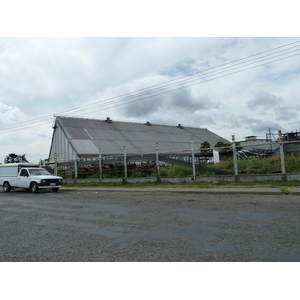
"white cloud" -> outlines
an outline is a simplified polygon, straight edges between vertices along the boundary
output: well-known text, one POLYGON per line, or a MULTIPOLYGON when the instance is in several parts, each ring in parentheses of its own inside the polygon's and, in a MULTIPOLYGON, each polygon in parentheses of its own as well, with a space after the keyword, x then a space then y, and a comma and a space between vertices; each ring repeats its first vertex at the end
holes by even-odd
POLYGON ((255 98, 252 99, 248 101, 248 107, 252 109, 253 110, 260 107, 261 108, 266 109, 273 108, 283 102, 283 101, 281 98, 274 95, 270 94, 269 93, 260 91, 261 92, 256 92, 255 98))
POLYGON ((21 112, 19 108, 15 106, 10 106, 0 102, 0 126, 5 126, 12 125, 20 123, 25 120, 25 114, 22 112, 21 112))
MULTIPOLYGON (((6 141, 0 152, 0 161, 8 152, 27 153, 33 162, 48 156, 52 132, 52 115, 66 112, 71 115, 81 113, 88 117, 104 118, 109 117, 116 120, 165 124, 204 127, 228 139, 233 135, 240 139, 248 135, 265 135, 269 128, 288 130, 299 128, 298 104, 300 96, 299 85, 299 75, 300 55, 267 65, 230 75, 217 67, 235 60, 274 48, 298 40, 295 38, 0 38, 0 123, 2 127, 40 118, 46 116, 44 122, 38 121, 35 126, 18 131, 5 133, 0 131, 0 142, 6 141), (112 98, 172 80, 182 76, 209 69, 211 76, 204 78, 195 85, 169 93, 160 94, 143 100, 143 97, 125 99, 127 105, 121 105, 120 98, 112 98), (89 109, 72 112, 73 108, 87 105, 97 103, 89 109)), ((229 72, 237 72, 238 68, 229 72)))

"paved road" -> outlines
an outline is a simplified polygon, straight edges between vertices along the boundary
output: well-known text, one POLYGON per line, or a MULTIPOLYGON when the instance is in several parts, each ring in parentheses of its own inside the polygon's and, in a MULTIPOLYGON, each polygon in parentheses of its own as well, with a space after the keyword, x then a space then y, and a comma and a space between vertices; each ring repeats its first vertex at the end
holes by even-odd
POLYGON ((34 194, 23 191, 13 191, 9 193, 0 192, 0 261, 83 261, 87 262, 98 261, 300 261, 300 195, 283 195, 277 192, 271 195, 236 193, 230 195, 222 193, 212 194, 191 190, 114 190, 106 189, 82 190, 62 189, 57 193, 44 191, 34 194))

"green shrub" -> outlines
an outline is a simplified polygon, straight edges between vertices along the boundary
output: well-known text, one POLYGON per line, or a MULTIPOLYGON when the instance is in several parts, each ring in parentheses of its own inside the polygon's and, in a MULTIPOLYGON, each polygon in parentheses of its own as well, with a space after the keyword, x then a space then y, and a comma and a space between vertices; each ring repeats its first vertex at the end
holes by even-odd
POLYGON ((300 153, 290 153, 292 154, 285 155, 285 163, 286 171, 291 173, 294 172, 299 172, 300 168, 300 153))
POLYGON ((161 167, 160 170, 160 176, 165 176, 166 177, 170 175, 168 175, 169 173, 169 169, 165 167, 161 167))
MULTIPOLYGON (((247 160, 238 160, 238 170, 239 174, 258 174, 265 173, 269 170, 281 170, 281 161, 280 156, 275 155, 267 158, 258 159, 258 158, 247 160)), ((168 168, 164 167, 160 167, 160 175, 166 177, 189 176, 193 176, 193 169, 177 165, 173 165, 168 168)), ((296 152, 294 153, 285 153, 285 165, 287 173, 293 173, 300 172, 300 152, 296 152)), ((118 178, 123 176, 123 172, 119 168, 116 163, 115 165, 107 169, 103 169, 102 178, 118 178)), ((128 172, 128 176, 133 177, 151 177, 156 176, 156 170, 147 171, 137 168, 128 172)), ((228 161, 221 161, 220 163, 212 165, 212 167, 217 169, 226 170, 230 172, 234 172, 234 163, 233 159, 228 161)), ((197 172, 197 177, 198 175, 205 176, 213 175, 215 174, 209 171, 202 172, 197 172)), ((89 175, 89 178, 99 178, 99 170, 95 170, 95 173, 89 175)), ((210 167, 210 164, 206 165, 210 167)))
POLYGON ((228 160, 230 161, 223 161, 217 164, 215 164, 214 168, 219 169, 230 171, 233 171, 234 169, 234 161, 232 160, 228 160))
MULTIPOLYGON (((238 172, 246 174, 254 174, 265 173, 269 170, 281 170, 281 161, 280 156, 275 155, 267 158, 260 158, 262 159, 257 158, 248 160, 238 160, 238 172)), ((296 172, 300 172, 300 152, 294 153, 285 153, 285 162, 286 172, 289 173, 296 172)), ((226 170, 234 173, 234 160, 229 160, 231 161, 226 161, 218 163, 214 167, 218 169, 226 170)))
POLYGON ((143 170, 136 168, 134 169, 130 172, 130 177, 143 177, 143 170))
POLYGON ((192 168, 189 168, 181 166, 176 165, 172 165, 168 170, 168 176, 172 177, 181 176, 188 176, 193 175, 193 171, 192 168))

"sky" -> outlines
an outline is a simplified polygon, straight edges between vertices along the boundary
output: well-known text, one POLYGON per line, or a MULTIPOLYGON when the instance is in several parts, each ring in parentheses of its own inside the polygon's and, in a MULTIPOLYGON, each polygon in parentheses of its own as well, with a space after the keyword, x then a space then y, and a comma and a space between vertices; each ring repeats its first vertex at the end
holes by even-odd
MULTIPOLYGON (((268 61, 249 61, 248 66, 237 64, 285 49, 292 51, 297 49, 299 39, 298 2, 289 0, 283 1, 197 1, 193 0, 177 1, 154 0, 150 2, 129 0, 125 1, 73 1, 18 1, 1 2, 0 19, 0 164, 9 153, 25 154, 30 162, 38 163, 40 159, 48 159, 55 115, 63 115, 124 121, 188 126, 206 128, 228 140, 234 135, 238 142, 251 134, 263 138, 270 129, 273 133, 300 130, 299 117, 299 103, 300 95, 299 82, 300 54, 284 59, 267 57, 269 64, 257 66, 268 61), (166 84, 175 84, 176 90, 165 90, 166 84), (194 79, 197 74, 203 77, 189 83, 183 80, 194 79), (157 92, 152 94, 154 87, 157 92)), ((219 284, 223 284, 220 293, 229 292, 232 299, 240 299, 240 290, 257 297, 256 288, 249 291, 248 284, 258 273, 255 264, 255 276, 251 276, 251 263, 244 273, 245 265, 227 268, 219 284), (239 274, 234 280, 240 288, 232 288, 232 274, 239 274)), ((281 280, 271 296, 275 299, 292 292, 289 276, 278 277, 278 272, 267 271, 259 265, 263 280, 255 281, 255 286, 262 288, 281 280)), ((176 271, 163 278, 163 286, 170 286, 167 277, 174 288, 175 279, 184 280, 179 274, 184 274, 185 278, 198 279, 199 265, 189 264, 189 268, 176 265, 176 271)), ((209 275, 202 286, 201 294, 214 290, 215 281, 209 275)), ((183 290, 174 289, 173 297, 186 296, 187 291, 194 291, 189 281, 188 289, 178 281, 183 290)), ((148 274, 150 281, 157 275, 156 264, 154 272, 134 278, 142 287, 148 274)), ((132 295, 131 281, 126 286, 122 277, 120 293, 127 291, 132 295)), ((92 290, 89 281, 87 290, 80 277, 83 295, 92 290)), ((73 278, 72 284, 78 280, 78 271, 63 278, 73 278)), ((211 265, 200 265, 205 274, 211 271, 211 265)), ((29 286, 22 275, 22 294, 29 286)), ((281 274, 293 274, 290 270, 281 265, 281 274)), ((260 296, 264 292, 270 298, 270 289, 260 290, 260 296)), ((10 293, 12 283, 8 280, 7 285, 10 293)), ((5 271, 9 274, 12 269, 10 264, 5 271)), ((221 272, 218 268, 213 276, 221 272)), ((172 289, 167 289, 168 297, 172 289)), ((26 267, 24 275, 29 273, 26 267)), ((40 298, 39 289, 36 298, 40 298)))
POLYGON ((148 121, 154 124, 206 128, 228 140, 234 135, 237 141, 243 140, 247 136, 253 135, 264 138, 269 130, 274 133, 300 130, 299 117, 299 107, 300 37, 267 37, 256 35, 243 37, 215 36, 216 30, 211 35, 178 37, 172 30, 170 35, 159 36, 157 29, 152 36, 147 30, 144 36, 139 32, 135 35, 124 34, 116 35, 118 29, 107 35, 102 32, 97 36, 87 35, 79 38, 81 31, 62 31, 46 31, 45 37, 34 30, 18 35, 18 26, 8 35, 1 35, 0 44, 0 164, 9 153, 26 154, 28 161, 37 163, 41 159, 48 158, 53 130, 55 115, 105 119, 109 116, 112 120, 144 123, 148 121), (167 90, 167 84, 175 84, 167 90), (202 76, 197 81, 195 76, 202 76))

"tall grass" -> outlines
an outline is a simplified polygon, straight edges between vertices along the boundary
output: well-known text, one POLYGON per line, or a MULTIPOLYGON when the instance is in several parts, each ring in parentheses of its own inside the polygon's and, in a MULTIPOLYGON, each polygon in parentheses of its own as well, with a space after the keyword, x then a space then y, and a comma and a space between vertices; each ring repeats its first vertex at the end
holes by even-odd
MULTIPOLYGON (((281 169, 281 162, 280 157, 275 155, 267 158, 244 160, 238 160, 238 170, 239 174, 261 174, 269 172, 280 171, 281 169)), ((192 168, 185 167, 176 165, 173 165, 168 168, 164 167, 160 167, 160 176, 165 177, 192 176, 193 172, 192 168)), ((285 154, 285 165, 287 173, 300 173, 300 153, 294 153, 290 154, 285 154)), ((229 161, 224 161, 211 166, 218 169, 226 170, 234 173, 234 164, 233 159, 229 161)), ((156 171, 150 172, 148 171, 147 173, 142 170, 138 169, 134 169, 130 172, 129 177, 151 177, 156 176, 156 171)), ((103 172, 103 178, 115 178, 123 176, 119 173, 117 168, 113 169, 108 172, 103 172)), ((197 173, 197 175, 212 175, 214 174, 208 171, 206 172, 197 173)), ((94 177, 99 177, 99 173, 95 173, 94 177)))
POLYGON ((163 167, 161 168, 160 169, 160 175, 163 176, 171 177, 182 176, 188 176, 193 175, 193 170, 194 169, 181 166, 175 165, 173 165, 168 168, 163 167))
MULTIPOLYGON (((274 156, 276 155, 270 157, 258 159, 258 158, 247 160, 238 160, 238 169, 239 173, 246 174, 258 174, 265 173, 269 171, 272 172, 272 171, 281 170, 281 161, 280 156, 274 156)), ((293 173, 300 172, 300 153, 293 153, 291 154, 285 154, 285 167, 287 173, 293 173)), ((233 172, 234 170, 234 164, 233 160, 230 161, 220 162, 213 167, 233 172)))

